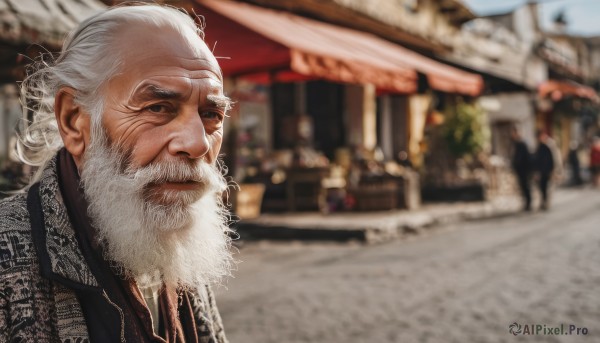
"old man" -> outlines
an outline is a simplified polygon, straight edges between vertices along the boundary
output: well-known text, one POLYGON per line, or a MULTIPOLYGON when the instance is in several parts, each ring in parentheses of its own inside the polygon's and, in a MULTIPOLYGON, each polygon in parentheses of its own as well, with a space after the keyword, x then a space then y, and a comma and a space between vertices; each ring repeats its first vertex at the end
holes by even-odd
POLYGON ((223 79, 216 59, 203 41, 202 31, 191 17, 173 8, 156 5, 117 6, 86 20, 67 37, 61 52, 53 63, 40 63, 22 84, 24 103, 33 117, 21 135, 18 152, 23 161, 40 166, 40 172, 26 192, 0 202, 0 342, 227 342, 210 286, 228 275, 232 262, 227 214, 219 200, 227 185, 217 165, 223 130, 223 123, 230 101, 223 93, 223 79))

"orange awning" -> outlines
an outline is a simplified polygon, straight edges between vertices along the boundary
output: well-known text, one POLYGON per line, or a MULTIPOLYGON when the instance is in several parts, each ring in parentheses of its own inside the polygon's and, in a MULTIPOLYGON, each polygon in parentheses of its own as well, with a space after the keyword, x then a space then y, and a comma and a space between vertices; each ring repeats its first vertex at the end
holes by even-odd
POLYGON ((540 85, 538 88, 538 95, 543 98, 550 96, 553 101, 558 101, 564 97, 562 96, 568 95, 588 99, 594 102, 600 102, 600 98, 597 93, 593 88, 570 81, 548 80, 540 85))
POLYGON ((305 18, 285 12, 267 9, 243 3, 221 0, 197 0, 199 5, 196 12, 204 16, 206 21, 206 40, 209 45, 215 43, 215 54, 219 56, 227 56, 219 61, 225 75, 238 75, 267 72, 270 78, 280 76, 285 79, 322 78, 337 82, 357 83, 359 84, 370 83, 381 89, 404 93, 416 93, 418 81, 417 72, 425 74, 431 88, 445 92, 478 95, 483 87, 482 78, 478 75, 466 72, 433 60, 368 33, 349 29, 305 18))

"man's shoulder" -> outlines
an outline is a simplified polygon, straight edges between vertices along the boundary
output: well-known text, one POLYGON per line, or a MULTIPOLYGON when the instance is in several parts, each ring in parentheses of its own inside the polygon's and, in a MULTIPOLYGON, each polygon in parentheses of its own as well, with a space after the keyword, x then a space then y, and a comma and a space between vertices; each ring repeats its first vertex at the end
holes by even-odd
POLYGON ((35 253, 32 240, 31 229, 27 207, 26 194, 22 193, 2 200, 0 200, 0 275, 17 267, 30 265, 31 260, 35 258, 35 253))
POLYGON ((11 231, 30 231, 29 213, 27 207, 27 193, 19 193, 10 197, 0 200, 0 233, 3 233, 11 231))
POLYGON ((0 200, 0 329, 0 341, 39 342, 55 342, 59 340, 55 326, 56 316, 53 293, 53 287, 48 279, 41 276, 39 269, 39 264, 32 239, 27 204, 27 194, 18 194, 9 198, 0 200))
POLYGON ((30 231, 30 226, 29 215, 27 207, 27 193, 19 193, 8 198, 0 200, 0 233, 4 234, 5 233, 19 231, 30 231))

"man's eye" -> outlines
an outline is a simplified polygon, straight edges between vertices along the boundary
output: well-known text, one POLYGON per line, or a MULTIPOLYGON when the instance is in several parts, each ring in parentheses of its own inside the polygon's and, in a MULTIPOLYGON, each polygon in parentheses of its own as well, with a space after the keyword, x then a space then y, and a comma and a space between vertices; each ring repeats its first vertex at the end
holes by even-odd
POLYGON ((201 112, 201 117, 204 119, 218 120, 222 120, 223 116, 220 112, 214 111, 203 111, 205 112, 201 112))
POLYGON ((155 105, 148 106, 146 109, 151 112, 156 113, 167 113, 171 110, 169 106, 161 104, 153 104, 155 105))

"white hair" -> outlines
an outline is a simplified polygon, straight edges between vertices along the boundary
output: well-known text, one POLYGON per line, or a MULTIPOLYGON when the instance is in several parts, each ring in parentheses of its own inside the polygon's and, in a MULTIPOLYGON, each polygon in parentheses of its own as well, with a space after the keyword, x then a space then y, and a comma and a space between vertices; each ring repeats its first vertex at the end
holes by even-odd
MULTIPOLYGON (((159 28, 170 27, 183 35, 193 32, 203 38, 203 24, 199 17, 199 25, 186 13, 173 7, 154 4, 139 4, 113 7, 93 16, 84 21, 66 37, 61 51, 57 58, 50 62, 45 61, 42 55, 38 61, 28 68, 28 75, 21 84, 21 101, 23 108, 23 120, 16 148, 16 154, 23 163, 40 167, 37 174, 64 144, 60 136, 54 110, 54 102, 57 92, 63 87, 70 87, 76 90, 75 101, 92 116, 92 136, 98 136, 101 128, 100 117, 103 110, 103 102, 102 91, 105 84, 120 72, 121 62, 119 51, 114 51, 115 42, 124 24, 146 24, 159 28)), ((36 174, 31 182, 35 182, 40 177, 36 174)))

